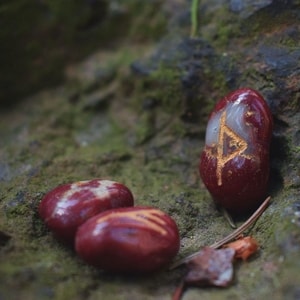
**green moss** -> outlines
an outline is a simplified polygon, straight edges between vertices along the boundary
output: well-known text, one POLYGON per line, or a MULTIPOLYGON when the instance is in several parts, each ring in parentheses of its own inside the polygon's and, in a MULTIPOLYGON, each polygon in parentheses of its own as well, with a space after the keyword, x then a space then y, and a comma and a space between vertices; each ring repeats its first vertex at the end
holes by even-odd
POLYGON ((160 93, 156 98, 157 98, 160 104, 161 108, 165 111, 169 113, 173 113, 176 111, 180 111, 180 110, 183 94, 182 96, 182 91, 180 79, 180 75, 179 70, 172 68, 163 66, 165 65, 160 65, 160 68, 151 75, 150 81, 152 80, 157 83, 156 91, 160 93))
POLYGON ((200 31, 202 36, 206 38, 211 44, 221 51, 227 47, 229 43, 233 43, 234 39, 241 36, 241 29, 239 23, 239 19, 237 15, 229 11, 228 6, 219 6, 219 7, 209 12, 207 12, 205 7, 203 7, 203 11, 207 13, 201 15, 200 19, 201 21, 201 26, 200 31))
MULTIPOLYGON (((185 70, 175 67, 178 57, 169 65, 163 64, 147 76, 133 76, 128 69, 129 63, 144 52, 146 47, 135 48, 133 44, 124 49, 101 53, 98 60, 93 60, 83 67, 68 90, 58 89, 40 94, 27 100, 10 113, 1 113, 0 124, 0 155, 9 166, 10 178, 0 181, 0 229, 11 237, 10 241, 0 244, 0 283, 1 297, 9 299, 84 299, 157 299, 171 297, 176 285, 185 273, 183 269, 173 271, 165 270, 146 278, 107 274, 88 266, 78 259, 75 253, 57 242, 38 216, 37 207, 44 194, 59 184, 96 177, 113 179, 125 183, 133 192, 136 204, 155 206, 170 214, 177 221, 182 241, 179 257, 189 254, 205 245, 210 245, 232 231, 214 205, 210 195, 201 183, 198 172, 199 155, 204 143, 204 133, 207 117, 216 101, 228 92, 228 78, 235 66, 243 57, 233 53, 230 60, 220 56, 229 38, 236 37, 236 28, 224 11, 224 16, 217 14, 220 19, 214 35, 209 36, 213 45, 221 43, 213 60, 203 58, 198 83, 191 87, 192 96, 188 97, 182 82, 185 70), (183 115, 187 112, 196 112, 195 119, 186 121, 183 115), (96 77, 102 70, 110 72, 111 76, 96 77), (97 98, 92 104, 89 99, 104 94, 107 98, 97 98), (88 73, 87 65, 93 65, 95 72, 88 73)), ((249 233, 257 239, 261 247, 259 253, 248 262, 235 264, 235 279, 233 285, 226 289, 188 289, 185 297, 190 298, 216 299, 249 297, 262 300, 275 293, 279 295, 283 287, 288 291, 295 289, 298 269, 299 252, 292 252, 298 247, 299 237, 297 225, 291 222, 291 214, 286 214, 296 200, 294 187, 287 184, 290 169, 297 171, 298 146, 294 146, 292 137, 288 136, 283 144, 290 151, 286 161, 280 159, 277 166, 284 181, 284 187, 275 193, 273 202, 249 233), (270 266, 276 268, 273 275, 268 270, 270 266)), ((139 8, 142 17, 137 21, 138 26, 128 33, 132 41, 142 41, 145 28, 153 29, 146 39, 160 35, 159 25, 162 19, 141 0, 139 8), (142 29, 143 17, 146 23, 151 17, 155 22, 142 29)), ((255 74, 253 82, 262 80, 263 84, 272 80, 267 75, 264 79, 255 74)), ((75 26, 76 20, 70 20, 67 26, 75 26)), ((296 101, 288 103, 296 109, 296 101)), ((129 1, 128 7, 134 6, 134 1, 129 1)), ((253 74, 251 66, 246 76, 253 74)), ((202 25, 209 21, 201 18, 202 25)), ((33 43, 31 51, 37 51, 33 43)), ((58 14, 56 21, 64 16, 58 14)))
POLYGON ((221 21, 218 26, 217 36, 216 36, 214 45, 215 44, 218 47, 225 47, 227 46, 230 41, 231 43, 233 39, 237 37, 239 33, 239 29, 236 24, 228 22, 228 20, 224 20, 226 21, 221 21))
POLYGON ((142 1, 134 1, 130 0, 129 3, 131 3, 132 8, 130 9, 134 22, 129 30, 129 38, 135 41, 156 40, 162 36, 165 32, 167 21, 166 15, 161 7, 164 1, 157 0, 153 3, 149 5, 149 4, 142 1))
POLYGON ((182 124, 178 123, 178 118, 182 112, 184 105, 184 97, 180 77, 181 76, 180 71, 162 63, 157 70, 151 72, 149 76, 137 78, 133 89, 133 93, 131 96, 130 106, 139 114, 137 126, 135 126, 135 139, 137 144, 141 144, 150 139, 158 132, 167 126, 170 122, 174 123, 173 129, 178 133, 178 132, 182 131, 182 124))
POLYGON ((180 79, 180 72, 178 69, 168 66, 163 63, 161 63, 158 68, 158 69, 150 73, 150 75, 139 79, 137 83, 136 90, 137 96, 134 104, 141 106, 141 102, 145 99, 150 99, 154 101, 156 106, 157 105, 161 107, 159 108, 168 113, 173 113, 179 110, 181 105, 182 99, 182 91, 180 79), (140 99, 141 95, 144 99, 140 99))
POLYGON ((136 141, 134 141, 138 144, 141 144, 147 142, 150 138, 154 136, 155 132, 155 117, 153 113, 154 112, 145 112, 140 116, 138 125, 135 131, 135 135, 136 141))

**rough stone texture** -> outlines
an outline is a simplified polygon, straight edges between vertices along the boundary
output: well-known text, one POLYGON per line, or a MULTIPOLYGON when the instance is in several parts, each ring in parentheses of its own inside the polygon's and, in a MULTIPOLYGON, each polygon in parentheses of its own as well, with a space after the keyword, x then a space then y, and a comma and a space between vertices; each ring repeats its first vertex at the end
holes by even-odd
MULTIPOLYGON (((248 299, 299 299, 300 239, 299 217, 300 103, 299 50, 300 46, 299 1, 254 1, 261 4, 255 7, 248 1, 234 10, 231 5, 238 5, 238 1, 202 1, 199 10, 199 38, 189 39, 189 8, 185 1, 165 1, 160 10, 151 9, 137 23, 140 29, 116 47, 100 50, 81 64, 68 66, 66 83, 55 89, 43 91, 24 99, 9 110, 1 111, 0 126, 0 299, 169 299, 184 272, 180 269, 173 271, 163 270, 154 276, 144 277, 125 277, 105 274, 84 264, 73 252, 57 242, 38 217, 37 206, 44 194, 59 184, 98 177, 123 182, 132 190, 139 204, 153 205, 165 211, 177 221, 181 235, 180 257, 190 253, 202 246, 211 244, 231 231, 223 217, 217 210, 200 180, 197 169, 199 157, 203 144, 207 117, 215 102, 231 90, 244 86, 256 89, 265 97, 271 108, 275 123, 272 145, 270 194, 273 198, 272 203, 250 232, 258 241, 261 247, 259 253, 248 262, 237 266, 233 285, 226 289, 189 289, 183 299, 223 299, 227 298, 248 299), (149 32, 151 20, 168 19, 167 32, 160 42, 154 42, 149 32)), ((157 8, 158 1, 149 1, 149 5, 157 8)))

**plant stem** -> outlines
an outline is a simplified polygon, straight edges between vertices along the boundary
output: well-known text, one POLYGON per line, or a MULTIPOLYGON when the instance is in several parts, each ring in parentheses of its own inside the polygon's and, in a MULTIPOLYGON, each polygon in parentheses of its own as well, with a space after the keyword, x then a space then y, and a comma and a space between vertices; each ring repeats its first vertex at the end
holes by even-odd
POLYGON ((199 0, 192 0, 191 11, 191 31, 190 36, 191 38, 195 38, 197 36, 198 26, 198 10, 199 0))

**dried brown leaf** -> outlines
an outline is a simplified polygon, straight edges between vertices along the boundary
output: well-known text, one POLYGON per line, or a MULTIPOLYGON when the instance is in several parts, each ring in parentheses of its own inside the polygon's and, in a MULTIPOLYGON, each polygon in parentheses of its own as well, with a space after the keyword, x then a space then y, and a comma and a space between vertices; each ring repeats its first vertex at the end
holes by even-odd
POLYGON ((231 248, 221 249, 214 249, 210 247, 204 247, 192 260, 188 262, 187 266, 188 268, 188 272, 185 278, 185 284, 193 286, 210 286, 225 287, 229 285, 232 281, 233 277, 233 264, 232 264, 235 254, 235 250, 231 248))

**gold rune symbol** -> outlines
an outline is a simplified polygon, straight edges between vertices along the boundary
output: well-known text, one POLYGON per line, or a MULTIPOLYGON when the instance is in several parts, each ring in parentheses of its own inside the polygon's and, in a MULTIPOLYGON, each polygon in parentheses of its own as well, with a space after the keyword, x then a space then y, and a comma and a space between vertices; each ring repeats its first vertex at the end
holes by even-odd
POLYGON ((114 212, 112 213, 98 218, 97 223, 101 223, 107 221, 111 219, 119 220, 123 218, 127 218, 131 220, 133 222, 137 222, 144 226, 153 230, 163 235, 167 235, 167 230, 165 229, 166 225, 166 221, 164 219, 165 214, 162 212, 156 209, 139 209, 141 210, 134 211, 130 211, 114 212))
POLYGON ((247 149, 248 143, 242 138, 229 127, 226 124, 226 111, 224 111, 221 116, 220 123, 220 128, 218 137, 217 152, 217 165, 216 174, 219 186, 222 185, 222 170, 225 164, 229 161, 235 157, 239 155, 241 156, 248 157, 247 155, 243 155, 243 152, 247 149))

